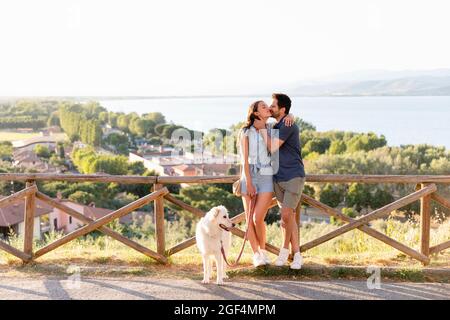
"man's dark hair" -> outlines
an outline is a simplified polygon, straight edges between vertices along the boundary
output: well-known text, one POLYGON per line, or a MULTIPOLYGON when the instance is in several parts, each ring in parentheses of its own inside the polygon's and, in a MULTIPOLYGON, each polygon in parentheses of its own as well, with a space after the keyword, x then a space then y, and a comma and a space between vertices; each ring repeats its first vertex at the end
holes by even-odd
POLYGON ((273 93, 272 96, 272 98, 276 99, 278 103, 279 108, 285 108, 285 113, 286 115, 289 114, 291 106, 291 99, 286 94, 278 93, 273 93))

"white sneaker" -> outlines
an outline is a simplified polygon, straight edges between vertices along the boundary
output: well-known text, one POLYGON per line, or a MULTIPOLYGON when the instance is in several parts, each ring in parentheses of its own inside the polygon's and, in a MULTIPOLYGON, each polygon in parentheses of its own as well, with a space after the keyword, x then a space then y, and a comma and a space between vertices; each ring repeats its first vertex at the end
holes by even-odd
POLYGON ((289 255, 289 249, 283 248, 281 248, 280 251, 279 255, 275 261, 274 264, 277 266, 284 266, 286 263, 288 259, 289 255))
POLYGON ((294 257, 292 263, 290 264, 290 268, 293 269, 297 270, 301 269, 303 263, 303 259, 300 253, 301 252, 298 252, 294 254, 294 257))
POLYGON ((256 252, 253 257, 253 263, 254 267, 258 267, 266 264, 264 260, 263 259, 263 258, 259 252, 256 252))
POLYGON ((270 264, 271 262, 267 254, 267 251, 263 249, 259 249, 260 255, 265 263, 266 264, 270 264))

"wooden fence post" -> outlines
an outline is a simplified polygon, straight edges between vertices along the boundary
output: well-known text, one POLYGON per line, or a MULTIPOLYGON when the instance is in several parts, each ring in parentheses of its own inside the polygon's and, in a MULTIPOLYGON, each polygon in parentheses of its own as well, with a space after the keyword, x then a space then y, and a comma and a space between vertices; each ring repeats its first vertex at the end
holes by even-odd
MULTIPOLYGON (((24 226, 24 253, 30 255, 32 261, 33 249, 34 223, 35 209, 35 192, 27 195, 25 199, 24 226)), ((26 187, 31 187, 34 183, 34 181, 26 181, 26 187)))
MULTIPOLYGON (((431 194, 421 197, 420 204, 420 222, 421 234, 420 238, 421 246, 421 253, 426 256, 429 257, 430 242, 430 238, 431 216, 431 194)), ((421 184, 422 188, 427 187, 427 184, 421 184)))
MULTIPOLYGON (((154 201, 154 209, 155 225, 157 252, 162 255, 165 255, 165 236, 164 213, 164 200, 161 196, 154 201)), ((154 184, 154 191, 157 191, 163 188, 163 184, 154 184)))

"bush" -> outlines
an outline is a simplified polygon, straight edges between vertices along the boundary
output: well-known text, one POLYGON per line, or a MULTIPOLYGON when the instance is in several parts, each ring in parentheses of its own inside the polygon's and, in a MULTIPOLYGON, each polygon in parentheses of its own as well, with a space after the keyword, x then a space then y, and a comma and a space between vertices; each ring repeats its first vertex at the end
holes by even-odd
POLYGON ((38 157, 45 158, 50 158, 51 154, 51 153, 48 147, 41 145, 37 145, 34 149, 34 151, 38 157))

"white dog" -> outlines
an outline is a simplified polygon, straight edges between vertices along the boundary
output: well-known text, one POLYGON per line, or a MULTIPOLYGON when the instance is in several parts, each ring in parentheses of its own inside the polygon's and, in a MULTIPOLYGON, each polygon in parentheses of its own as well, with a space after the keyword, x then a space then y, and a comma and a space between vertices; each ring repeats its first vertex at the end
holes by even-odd
POLYGON ((204 274, 202 283, 209 283, 212 272, 212 266, 213 262, 211 258, 214 257, 216 262, 217 278, 216 284, 220 285, 223 284, 223 278, 227 277, 225 273, 225 265, 221 250, 222 245, 227 256, 231 243, 231 234, 229 230, 236 225, 229 219, 228 210, 223 206, 219 206, 211 209, 198 223, 196 227, 196 242, 203 259, 203 268, 204 274))

